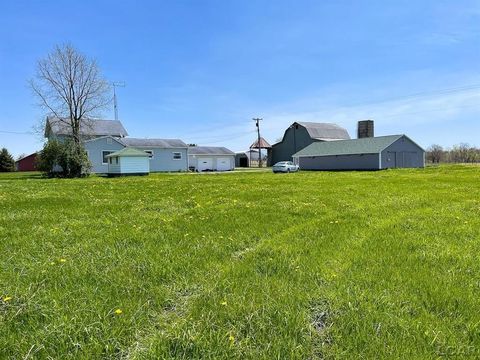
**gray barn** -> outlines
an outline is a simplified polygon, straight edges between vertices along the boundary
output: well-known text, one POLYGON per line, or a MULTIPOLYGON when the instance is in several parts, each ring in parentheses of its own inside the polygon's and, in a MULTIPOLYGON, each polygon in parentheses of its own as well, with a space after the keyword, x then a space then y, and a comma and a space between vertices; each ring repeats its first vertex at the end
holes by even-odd
POLYGON ((281 142, 272 145, 271 154, 269 158, 268 165, 271 166, 277 162, 282 161, 292 161, 292 155, 303 149, 312 143, 329 141, 351 139, 347 131, 347 130, 335 124, 327 123, 299 122, 294 122, 285 132, 281 142))
POLYGON ((387 136, 327 142, 317 142, 310 145, 293 155, 294 161, 299 165, 301 170, 375 170, 391 168, 423 168, 425 165, 425 151, 409 138, 405 135, 393 135, 387 136))

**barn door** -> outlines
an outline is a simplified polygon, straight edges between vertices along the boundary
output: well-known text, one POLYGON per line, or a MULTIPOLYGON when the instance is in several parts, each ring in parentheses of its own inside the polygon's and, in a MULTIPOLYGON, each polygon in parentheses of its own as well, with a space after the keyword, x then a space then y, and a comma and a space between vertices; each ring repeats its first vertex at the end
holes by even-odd
POLYGON ((399 168, 403 168, 404 166, 404 152, 397 152, 396 155, 396 165, 395 167, 399 168))
POLYGON ((387 151, 387 164, 383 167, 386 168, 395 168, 396 166, 396 152, 387 151))

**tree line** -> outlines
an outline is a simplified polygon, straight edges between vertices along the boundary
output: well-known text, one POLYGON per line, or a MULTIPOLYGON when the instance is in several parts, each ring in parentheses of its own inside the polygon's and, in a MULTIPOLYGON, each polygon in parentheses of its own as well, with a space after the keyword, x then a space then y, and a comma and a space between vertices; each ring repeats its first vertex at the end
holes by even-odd
POLYGON ((475 147, 465 143, 461 143, 450 148, 444 148, 440 145, 434 144, 427 148, 426 153, 426 160, 431 163, 480 163, 480 148, 475 147))

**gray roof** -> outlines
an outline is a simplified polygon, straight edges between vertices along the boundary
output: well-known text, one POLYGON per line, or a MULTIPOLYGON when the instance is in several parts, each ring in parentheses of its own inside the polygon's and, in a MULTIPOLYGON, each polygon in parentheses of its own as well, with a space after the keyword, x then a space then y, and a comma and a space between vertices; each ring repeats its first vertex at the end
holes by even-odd
POLYGON ((365 154, 372 154, 379 153, 394 142, 405 135, 392 135, 390 136, 385 136, 377 137, 335 141, 325 142, 315 142, 306 147, 293 155, 294 157, 311 156, 323 156, 342 155, 365 154))
POLYGON ((123 138, 120 140, 125 146, 134 147, 141 147, 164 148, 186 148, 189 146, 182 141, 178 139, 159 139, 137 138, 123 138))
POLYGON ((234 155, 236 154, 232 151, 224 147, 199 146, 191 146, 193 147, 189 147, 188 151, 189 155, 234 155))
POLYGON ((336 124, 330 123, 301 122, 297 122, 292 125, 298 124, 305 127, 310 137, 314 139, 323 140, 332 140, 351 139, 346 129, 336 124))
MULTIPOLYGON (((85 119, 81 124, 80 133, 85 136, 106 136, 108 135, 118 137, 123 137, 129 135, 119 120, 107 120, 85 119)), ((45 130, 45 136, 49 135, 47 131, 49 128, 51 132, 56 135, 71 135, 71 129, 68 124, 56 117, 47 117, 47 122, 45 130)))
POLYGON ((112 153, 106 156, 107 158, 120 156, 118 157, 149 157, 149 154, 148 154, 144 151, 132 148, 124 148, 120 150, 112 153))

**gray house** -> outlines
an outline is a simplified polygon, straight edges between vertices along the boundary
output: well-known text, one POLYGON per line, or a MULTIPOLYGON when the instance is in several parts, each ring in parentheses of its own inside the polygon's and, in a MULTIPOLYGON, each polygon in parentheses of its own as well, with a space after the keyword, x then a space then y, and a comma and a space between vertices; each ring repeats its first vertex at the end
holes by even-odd
POLYGON ((130 138, 124 138, 120 141, 126 146, 135 148, 147 152, 150 157, 150 172, 167 172, 188 171, 188 157, 187 153, 188 145, 178 139, 152 139, 130 138))
POLYGON ((405 135, 394 135, 390 136, 385 136, 327 142, 315 142, 303 149, 293 155, 294 162, 298 164, 302 170, 375 170, 391 168, 423 168, 425 165, 425 150, 418 145, 405 135))
POLYGON ((303 149, 309 145, 316 142, 325 142, 329 141, 351 139, 346 129, 335 124, 329 123, 295 122, 285 131, 282 141, 272 145, 271 154, 268 164, 270 166, 280 161, 292 161, 292 155, 303 149))
POLYGON ((187 146, 183 141, 176 139, 148 139, 126 138, 118 138, 108 136, 91 139, 84 142, 84 146, 92 165, 92 172, 99 173, 108 173, 108 155, 124 148, 129 147, 144 151, 149 154, 150 168, 150 172, 187 171, 187 146))
MULTIPOLYGON (((86 119, 81 123, 80 130, 81 136, 86 140, 94 138, 109 136, 117 138, 122 138, 129 135, 119 120, 108 120, 86 119)), ((67 139, 71 133, 71 129, 68 123, 68 120, 64 120, 54 117, 49 116, 46 120, 44 135, 47 139, 52 140, 54 139, 60 141, 67 139)))
POLYGON ((232 151, 224 147, 198 146, 193 146, 188 149, 189 168, 194 171, 227 171, 235 169, 235 153, 232 151))
MULTIPOLYGON (((149 139, 127 138, 127 133, 120 121, 112 120, 95 120, 89 119, 82 123, 80 131, 85 149, 92 166, 92 172, 97 173, 108 173, 108 155, 127 147, 135 148, 147 152, 150 159, 150 172, 171 171, 188 171, 188 165, 187 146, 183 141, 176 139, 149 139)), ((59 141, 63 141, 69 137, 71 132, 67 123, 54 117, 47 117, 45 132, 45 136, 50 140, 54 139, 59 141)))

